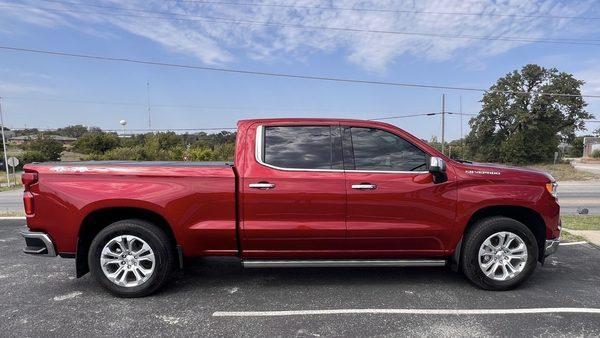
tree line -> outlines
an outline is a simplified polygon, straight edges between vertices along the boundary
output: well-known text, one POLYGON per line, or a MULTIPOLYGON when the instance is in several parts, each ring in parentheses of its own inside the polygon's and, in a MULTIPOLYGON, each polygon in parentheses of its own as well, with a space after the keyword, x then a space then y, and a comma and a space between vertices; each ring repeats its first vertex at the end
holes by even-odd
POLYGON ((57 129, 51 132, 39 132, 35 134, 30 134, 35 130, 28 130, 28 135, 37 135, 35 139, 25 142, 22 146, 24 151, 19 157, 22 163, 54 161, 59 161, 63 152, 67 150, 80 154, 80 160, 124 160, 147 161, 232 161, 234 156, 234 146, 236 133, 225 131, 213 134, 203 132, 191 134, 177 134, 173 132, 163 132, 140 134, 121 137, 116 133, 103 131, 98 128, 89 128, 79 125, 57 129), (61 142, 50 137, 52 135, 78 137, 71 147, 67 148, 61 142))

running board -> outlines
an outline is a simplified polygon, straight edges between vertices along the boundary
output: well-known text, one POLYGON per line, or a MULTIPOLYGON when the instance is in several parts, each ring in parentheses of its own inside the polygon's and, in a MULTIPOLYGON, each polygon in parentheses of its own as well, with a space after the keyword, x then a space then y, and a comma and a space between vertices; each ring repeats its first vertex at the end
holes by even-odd
POLYGON ((446 266, 446 260, 412 259, 391 259, 389 260, 243 260, 242 263, 245 268, 287 268, 310 267, 431 267, 446 266))

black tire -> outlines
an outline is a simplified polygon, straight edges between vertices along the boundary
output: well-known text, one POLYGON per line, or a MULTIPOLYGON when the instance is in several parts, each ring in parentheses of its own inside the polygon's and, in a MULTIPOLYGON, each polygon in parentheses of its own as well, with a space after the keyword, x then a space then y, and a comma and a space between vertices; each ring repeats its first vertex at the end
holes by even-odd
POLYGON ((151 223, 142 220, 134 219, 129 219, 113 223, 99 232, 92 241, 88 255, 88 262, 92 276, 105 288, 116 296, 129 298, 142 297, 149 295, 161 288, 168 280, 175 265, 173 247, 167 235, 159 228, 151 223), (120 235, 130 235, 138 237, 147 243, 153 251, 155 258, 155 262, 154 271, 147 280, 140 285, 136 286, 127 287, 116 284, 106 277, 102 269, 100 260, 102 251, 105 245, 112 239, 120 235))
POLYGON ((512 289, 519 285, 532 275, 537 265, 538 255, 539 251, 537 241, 531 230, 522 223, 514 219, 500 216, 496 216, 479 220, 469 231, 465 236, 462 249, 461 260, 462 271, 469 280, 481 288, 488 290, 500 291, 512 289), (484 241, 490 236, 500 231, 509 231, 519 236, 525 244, 527 249, 527 258, 524 269, 512 279, 504 281, 495 280, 485 275, 479 265, 479 250, 484 241))

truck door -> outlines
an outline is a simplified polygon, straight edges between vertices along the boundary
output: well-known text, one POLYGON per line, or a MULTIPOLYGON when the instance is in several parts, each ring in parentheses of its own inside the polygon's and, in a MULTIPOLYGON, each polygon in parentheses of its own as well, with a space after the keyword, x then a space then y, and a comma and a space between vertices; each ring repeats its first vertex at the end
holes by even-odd
POLYGON ((250 127, 246 143, 255 147, 246 146, 245 162, 241 182, 241 207, 242 249, 244 258, 310 258, 327 257, 343 250, 345 241, 346 193, 342 156, 341 135, 339 125, 330 123, 304 125, 300 124, 267 124, 250 127))
POLYGON ((452 230, 455 214, 457 192, 451 176, 446 183, 434 184, 427 168, 428 154, 392 130, 377 129, 366 126, 344 126, 342 131, 346 174, 346 183, 348 196, 347 227, 348 249, 359 255, 399 257, 406 255, 436 256, 442 254, 452 230))

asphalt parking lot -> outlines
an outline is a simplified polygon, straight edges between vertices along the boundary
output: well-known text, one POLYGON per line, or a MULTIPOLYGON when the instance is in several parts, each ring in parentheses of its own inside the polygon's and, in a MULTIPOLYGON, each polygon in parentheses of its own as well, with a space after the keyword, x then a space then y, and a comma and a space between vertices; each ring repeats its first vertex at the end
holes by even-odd
POLYGON ((600 250, 588 244, 562 246, 556 256, 549 258, 545 266, 539 267, 532 278, 517 290, 505 292, 488 292, 475 288, 460 275, 443 268, 297 269, 244 270, 237 261, 228 259, 201 260, 177 274, 171 284, 159 294, 141 299, 118 299, 106 293, 88 275, 80 279, 74 279, 74 261, 69 259, 34 257, 21 254, 23 242, 18 232, 25 222, 2 220, 0 224, 0 330, 2 336, 146 336, 150 335, 171 336, 284 336, 317 337, 342 336, 458 336, 473 335, 512 336, 535 335, 600 336, 600 310, 595 313, 518 313, 523 309, 538 308, 577 308, 587 312, 600 308, 600 250), (403 313, 383 313, 311 314, 305 310, 341 310, 353 312, 357 309, 408 310, 403 313), (505 309, 502 314, 490 314, 488 309, 505 309), (457 314, 451 311, 458 310, 476 310, 466 314, 457 314), (413 309, 435 310, 428 313, 419 313, 413 309), (260 316, 246 311, 261 311, 260 316), (291 309, 298 313, 280 313, 291 309))

